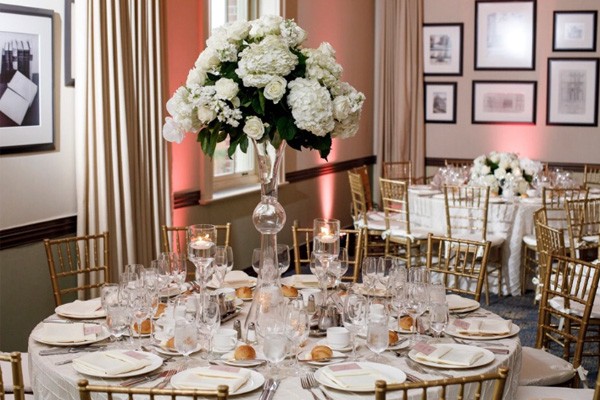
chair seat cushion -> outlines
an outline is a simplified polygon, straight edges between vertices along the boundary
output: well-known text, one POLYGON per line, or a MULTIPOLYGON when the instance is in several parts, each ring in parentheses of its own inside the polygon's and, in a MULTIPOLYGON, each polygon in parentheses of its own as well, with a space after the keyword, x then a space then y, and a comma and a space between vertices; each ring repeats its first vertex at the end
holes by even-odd
POLYGON ((531 234, 528 234, 523 237, 523 242, 527 245, 533 247, 537 247, 537 241, 535 235, 531 234))
POLYGON ((572 388, 556 387, 534 386, 519 386, 516 393, 515 400, 551 399, 560 400, 593 400, 594 389, 586 389, 572 388))
MULTIPOLYGON (((10 393, 14 392, 12 370, 11 363, 9 362, 0 361, 0 365, 2 372, 2 376, 4 387, 5 392, 10 393)), ((31 380, 29 375, 28 358, 28 353, 24 352, 25 353, 21 353, 21 360, 23 379, 26 393, 33 393, 32 389, 31 380)))
MULTIPOLYGON (((452 233, 454 238, 465 239, 475 241, 481 241, 482 237, 481 233, 460 233, 456 234, 452 233)), ((487 238, 486 240, 491 242, 491 247, 497 247, 502 245, 505 241, 505 237, 497 234, 487 234, 487 238)))
POLYGON ((423 228, 417 227, 413 227, 415 228, 411 228, 411 232, 410 236, 406 232, 406 230, 394 228, 390 229, 391 237, 396 237, 407 238, 409 237, 413 240, 425 239, 428 237, 429 231, 423 228))
POLYGON ((571 364, 563 359, 540 349, 529 347, 522 347, 522 366, 519 378, 519 386, 532 386, 536 385, 545 386, 561 384, 571 379, 575 374, 575 370, 571 364))

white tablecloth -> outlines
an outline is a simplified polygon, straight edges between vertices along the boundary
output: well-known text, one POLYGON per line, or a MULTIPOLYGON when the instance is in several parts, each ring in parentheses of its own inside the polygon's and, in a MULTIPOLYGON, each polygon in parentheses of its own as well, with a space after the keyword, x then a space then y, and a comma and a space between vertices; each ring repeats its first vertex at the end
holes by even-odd
MULTIPOLYGON (((523 237, 527 234, 534 234, 533 213, 542 207, 541 202, 529 203, 516 201, 503 203, 489 203, 488 212, 488 234, 501 234, 507 238, 502 247, 503 275, 505 286, 503 290, 505 294, 520 295, 521 252, 523 237)), ((410 207, 411 225, 421 226, 443 235, 446 231, 446 220, 444 200, 440 198, 435 198, 410 194, 410 207)))
MULTIPOLYGON (((85 378, 94 384, 115 385, 119 383, 120 379, 105 379, 88 377, 78 373, 73 369, 72 364, 55 365, 56 362, 73 358, 86 353, 46 356, 40 356, 39 351, 51 347, 36 342, 30 336, 29 343, 29 352, 32 384, 36 399, 42 400, 79 400, 77 386, 78 380, 85 378)), ((514 399, 518 384, 518 377, 521 366, 521 346, 518 336, 499 340, 508 347, 509 354, 505 355, 496 354, 493 362, 483 367, 463 370, 449 370, 455 376, 462 376, 486 373, 495 371, 500 367, 506 366, 510 368, 510 374, 506 383, 504 399, 514 399)), ((274 396, 274 400, 294 400, 307 399, 312 400, 312 395, 306 390, 302 389, 299 378, 285 378, 274 396)), ((384 356, 389 365, 396 367, 424 379, 437 379, 441 376, 420 374, 408 368, 404 358, 399 358, 392 352, 385 352, 384 356)), ((363 395, 327 390, 333 399, 373 399, 373 393, 363 395)), ((257 399, 261 391, 257 390, 244 395, 235 396, 235 399, 244 400, 257 399)), ((362 340, 358 339, 360 344, 358 353, 363 356, 367 356, 371 354, 362 340)), ((306 348, 311 349, 319 339, 310 337, 306 348)), ((485 388, 485 392, 482 398, 488 398, 492 390, 490 385, 485 388)), ((245 317, 245 309, 238 318, 243 321, 245 317)), ((396 400, 397 396, 391 395, 387 397, 396 400)), ((257 371, 265 373, 264 367, 257 371)), ((229 326, 233 322, 228 322, 223 326, 229 326)))

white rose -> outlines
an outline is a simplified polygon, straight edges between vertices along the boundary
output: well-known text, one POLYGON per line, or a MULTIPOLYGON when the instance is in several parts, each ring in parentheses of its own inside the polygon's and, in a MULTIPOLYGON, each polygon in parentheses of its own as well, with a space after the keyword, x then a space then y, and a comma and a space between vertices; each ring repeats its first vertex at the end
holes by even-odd
POLYGON ((482 165, 480 170, 482 175, 486 175, 490 174, 491 170, 489 166, 485 165, 482 165))
POLYGON ((206 72, 204 70, 197 68, 193 68, 189 71, 186 83, 187 86, 198 85, 202 85, 206 82, 207 76, 206 72))
POLYGON ((225 100, 230 100, 236 96, 239 90, 239 87, 237 83, 231 79, 227 78, 221 78, 215 83, 215 87, 216 93, 217 98, 225 100))
POLYGON ((243 132, 251 138, 258 140, 264 135, 264 130, 265 128, 262 121, 257 116, 252 116, 247 118, 245 124, 243 128, 243 132))
POLYGON ((239 97, 234 97, 234 98, 230 100, 234 108, 239 108, 239 107, 241 103, 239 97))
POLYGON ((197 114, 198 118, 202 123, 207 124, 209 123, 216 118, 216 112, 213 110, 205 106, 199 106, 198 109, 197 114))
POLYGON ((503 179, 506 175, 506 170, 504 169, 499 167, 494 171, 494 175, 498 180, 503 179))
POLYGON ((184 130, 170 117, 167 117, 164 124, 162 133, 164 138, 168 141, 173 142, 180 143, 183 141, 185 134, 184 130))
POLYGON ((273 101, 276 105, 281 99, 285 93, 287 84, 287 82, 284 78, 279 76, 275 76, 264 88, 264 96, 265 98, 273 101))
POLYGON ((333 101, 333 112, 334 118, 340 121, 346 119, 352 110, 350 109, 352 108, 348 97, 346 96, 337 96, 333 101))
POLYGON ((247 37, 250 30, 250 24, 246 21, 236 21, 226 26, 227 35, 230 40, 239 41, 244 39, 247 37))
POLYGON ((204 50, 199 56, 195 63, 195 66, 205 71, 209 71, 216 67, 220 65, 220 61, 217 54, 213 49, 209 47, 204 50))

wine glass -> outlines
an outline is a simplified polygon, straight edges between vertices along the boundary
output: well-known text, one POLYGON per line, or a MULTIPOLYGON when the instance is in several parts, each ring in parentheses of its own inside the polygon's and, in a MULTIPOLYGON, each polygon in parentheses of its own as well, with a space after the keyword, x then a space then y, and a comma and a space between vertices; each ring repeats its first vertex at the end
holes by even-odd
POLYGON ((337 288, 337 286, 348 269, 348 252, 346 248, 341 248, 337 257, 329 263, 328 274, 332 275, 334 279, 334 284, 337 288))
POLYGON ((200 286, 200 291, 204 293, 207 285, 212 277, 214 270, 211 266, 214 260, 216 249, 216 241, 217 233, 214 225, 204 224, 197 224, 188 227, 189 244, 188 245, 188 259, 195 265, 195 276, 196 280, 200 286))
MULTIPOLYGON (((152 308, 151 299, 149 292, 143 289, 137 289, 132 294, 130 298, 130 310, 132 319, 137 325, 138 346, 138 350, 141 350, 142 336, 143 334, 142 323, 151 317, 152 308)), ((135 328, 131 330, 135 333, 135 328)))
POLYGON ((376 274, 377 281, 386 288, 388 287, 388 282, 391 275, 396 266, 395 260, 391 257, 380 257, 378 260, 376 274))
POLYGON ((293 354, 292 363, 289 368, 296 377, 302 372, 298 362, 298 355, 301 344, 306 340, 309 334, 310 327, 309 326, 309 317, 305 308, 303 307, 297 308, 294 304, 290 304, 286 309, 285 322, 285 332, 288 339, 290 341, 291 347, 290 352, 293 354))
POLYGON ((252 258, 252 267, 258 277, 260 272, 260 266, 259 268, 260 263, 261 249, 259 248, 255 248, 253 249, 252 258))
POLYGON ((119 284, 113 283, 105 283, 101 289, 101 304, 106 314, 108 313, 107 307, 118 302, 119 294, 119 284))
POLYGON ((444 304, 447 302, 446 293, 446 288, 443 282, 437 282, 428 284, 429 300, 430 304, 444 304))
POLYGON ((377 281, 377 266, 378 262, 377 258, 373 257, 364 257, 362 264, 362 277, 364 288, 368 294, 366 295, 371 295, 375 288, 377 281))
POLYGON ((445 303, 434 303, 430 305, 429 312, 430 328, 433 333, 434 338, 433 342, 438 342, 441 335, 444 331, 448 323, 448 305, 445 303))
POLYGON ((277 244, 277 252, 279 272, 281 277, 289 268, 290 266, 290 252, 288 244, 277 244))
POLYGON ((195 325, 193 321, 189 321, 185 319, 180 319, 175 322, 174 335, 174 343, 176 351, 184 356, 182 364, 183 366, 187 366, 190 360, 189 355, 198 347, 198 333, 195 325))
POLYGON ((225 276, 233 267, 233 252, 231 246, 216 246, 215 254, 214 259, 214 275, 216 278, 218 289, 222 286, 225 276))
POLYGON ((157 272, 157 281, 158 291, 161 295, 168 287, 171 281, 170 269, 170 264, 172 259, 175 255, 175 253, 161 253, 158 259, 151 261, 150 268, 156 268, 157 272))
POLYGON ((325 305, 327 301, 327 296, 328 278, 326 269, 323 260, 317 256, 313 251, 311 254, 309 269, 310 268, 311 273, 317 277, 319 287, 321 291, 321 305, 325 305))
POLYGON ((280 321, 276 328, 271 331, 264 336, 263 351, 265 358, 269 364, 270 376, 275 380, 278 376, 278 366, 280 362, 284 360, 287 353, 288 342, 288 338, 285 333, 283 326, 280 321))
POLYGON ((425 266, 415 266, 408 269, 408 281, 412 283, 429 283, 429 272, 425 266))
POLYGON ((196 307, 196 321, 199 331, 208 339, 206 360, 214 360, 214 356, 212 347, 213 337, 219 328, 221 323, 221 318, 218 300, 213 296, 205 294, 200 294, 196 307))
POLYGON ((350 331, 352 348, 351 360, 355 361, 357 359, 356 352, 356 335, 363 327, 366 321, 368 302, 365 296, 357 293, 351 288, 346 296, 342 315, 344 327, 350 331))
POLYGON ((176 286, 179 294, 183 291, 183 285, 185 281, 187 273, 187 264, 185 258, 175 253, 172 257, 170 264, 171 272, 171 280, 176 286))
POLYGON ((416 343, 420 336, 417 331, 417 318, 421 316, 424 313, 428 306, 428 296, 426 284, 417 282, 415 283, 408 283, 407 286, 408 291, 404 305, 406 312, 411 316, 413 323, 411 341, 412 345, 416 343))
POLYGON ((389 344, 388 321, 388 316, 384 308, 384 312, 380 314, 370 313, 367 322, 367 335, 366 339, 367 347, 376 354, 372 361, 379 363, 383 363, 382 360, 381 353, 387 349, 389 344))
POLYGON ((129 310, 126 304, 119 302, 107 305, 107 309, 106 324, 109 331, 111 335, 111 341, 118 341, 122 337, 129 327, 130 318, 129 315, 129 310))

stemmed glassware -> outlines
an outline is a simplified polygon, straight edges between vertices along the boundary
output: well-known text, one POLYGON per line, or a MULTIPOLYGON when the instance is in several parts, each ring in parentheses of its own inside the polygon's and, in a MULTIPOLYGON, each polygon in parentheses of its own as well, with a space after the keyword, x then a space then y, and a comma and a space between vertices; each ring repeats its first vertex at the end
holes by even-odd
POLYGON ((213 343, 213 337, 219 328, 221 323, 221 318, 219 306, 217 298, 214 297, 207 294, 199 294, 196 306, 196 323, 200 333, 206 337, 208 342, 207 345, 207 360, 213 360, 214 358, 212 343, 213 343))
POLYGON ((111 335, 111 341, 118 341, 125 333, 128 329, 130 325, 130 321, 129 310, 126 304, 122 302, 116 301, 118 302, 107 304, 107 309, 106 324, 111 335))
POLYGON ((261 250, 260 248, 255 248, 253 249, 252 258, 252 267, 254 271, 257 275, 258 277, 260 271, 259 266, 260 262, 261 250))
POLYGON ((346 248, 342 247, 339 252, 338 256, 333 260, 329 264, 329 268, 327 272, 330 275, 334 278, 334 286, 337 287, 340 282, 342 277, 344 276, 348 269, 348 252, 346 248))
POLYGON ((201 293, 205 293, 207 284, 211 280, 214 270, 212 267, 216 251, 216 242, 217 232, 214 225, 204 224, 197 224, 188 227, 189 244, 188 245, 188 258, 195 266, 195 276, 196 280, 200 286, 201 293))
POLYGON ((108 306, 117 303, 119 299, 119 285, 115 283, 105 283, 101 289, 101 304, 107 315, 108 313, 108 306))
POLYGON ((396 268, 396 264, 395 260, 391 257, 380 257, 378 260, 377 268, 376 272, 377 280, 383 287, 387 289, 390 277, 393 273, 394 269, 396 268))
MULTIPOLYGON (((340 221, 335 219, 316 218, 313 222, 313 253, 316 259, 325 272, 319 280, 323 280, 327 279, 327 273, 330 268, 330 263, 338 257, 340 249, 340 221)), ((327 287, 327 283, 324 284, 325 288, 327 287)))
POLYGON ((376 286, 377 280, 377 271, 378 259, 374 257, 364 257, 362 264, 362 279, 364 288, 366 292, 369 296, 373 293, 376 286))
POLYGON ((289 269, 290 265, 290 252, 288 244, 278 244, 277 247, 278 266, 280 275, 281 276, 289 269))
POLYGON ((372 362, 382 363, 381 353, 387 349, 389 344, 388 323, 389 317, 385 307, 384 307, 381 313, 376 313, 370 312, 367 318, 367 335, 366 339, 367 347, 376 354, 372 362))
POLYGON ((301 344, 306 340, 309 334, 310 327, 309 326, 309 317, 304 307, 297 307, 292 303, 286 308, 285 323, 285 333, 290 342, 291 346, 290 352, 293 354, 292 363, 290 369, 294 375, 298 376, 302 372, 298 362, 298 355, 301 344))
POLYGON ((190 355, 198 346, 198 333, 194 321, 189 321, 185 319, 180 319, 175 321, 174 336, 174 343, 176 351, 184 356, 182 364, 185 367, 189 365, 190 355))
POLYGON ((437 342, 444 331, 448 323, 448 305, 445 303, 431 303, 429 309, 430 329, 433 333, 434 338, 433 342, 437 342))
POLYGON ((347 292, 342 315, 344 327, 350 331, 352 348, 351 360, 356 360, 356 334, 365 326, 368 306, 368 302, 365 296, 355 292, 351 289, 347 292))
MULTIPOLYGON (((138 346, 138 350, 141 349, 143 330, 143 322, 151 317, 152 307, 151 300, 152 298, 149 292, 142 288, 136 290, 131 294, 130 301, 130 308, 132 320, 137 326, 138 346)), ((131 332, 135 332, 134 328, 131 332)))
POLYGON ((161 253, 158 259, 151 261, 150 268, 156 268, 157 272, 157 284, 159 295, 166 296, 166 291, 171 281, 171 275, 170 273, 171 269, 170 265, 174 256, 176 256, 176 253, 161 253))
POLYGON ((220 288, 222 285, 225 278, 225 275, 233 269, 233 252, 231 246, 216 246, 216 249, 214 259, 214 276, 216 277, 217 285, 220 288))
POLYGON ((412 330, 411 343, 415 344, 420 336, 417 331, 417 319, 426 311, 429 302, 426 284, 418 282, 409 282, 407 285, 406 299, 403 307, 412 319, 413 325, 412 330))
POLYGON ((271 326, 268 332, 263 335, 263 351, 265 358, 269 364, 270 376, 275 379, 278 378, 278 365, 284 360, 287 353, 288 341, 288 336, 286 335, 283 321, 280 319, 279 321, 271 326))
POLYGON ((311 254, 310 263, 309 267, 312 274, 317 277, 318 284, 321 291, 321 298, 322 304, 320 305, 325 305, 327 301, 327 288, 329 283, 327 273, 324 264, 320 258, 313 252, 311 254))

